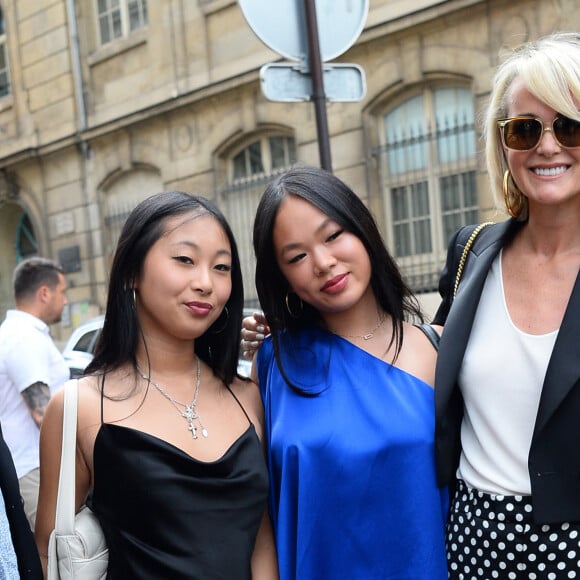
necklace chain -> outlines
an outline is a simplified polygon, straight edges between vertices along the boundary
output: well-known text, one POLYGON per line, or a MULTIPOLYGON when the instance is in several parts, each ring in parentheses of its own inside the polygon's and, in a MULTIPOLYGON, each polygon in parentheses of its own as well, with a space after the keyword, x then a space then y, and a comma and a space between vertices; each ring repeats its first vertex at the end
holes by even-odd
POLYGON ((196 382, 193 400, 189 404, 185 404, 177 400, 167 392, 167 390, 159 384, 152 380, 152 378, 144 373, 137 364, 136 368, 141 377, 155 387, 164 397, 168 399, 180 414, 181 416, 185 418, 188 424, 188 429, 191 433, 194 440, 198 438, 198 429, 197 422, 201 430, 201 434, 204 438, 208 438, 208 433, 196 408, 201 382, 201 365, 199 357, 196 354, 197 367, 196 382), (181 408, 185 409, 182 412, 181 408))
POLYGON ((376 326, 372 330, 367 333, 363 335, 347 335, 336 333, 335 334, 344 338, 359 338, 365 340, 369 340, 374 337, 376 332, 384 323, 386 319, 386 316, 382 316, 376 326))

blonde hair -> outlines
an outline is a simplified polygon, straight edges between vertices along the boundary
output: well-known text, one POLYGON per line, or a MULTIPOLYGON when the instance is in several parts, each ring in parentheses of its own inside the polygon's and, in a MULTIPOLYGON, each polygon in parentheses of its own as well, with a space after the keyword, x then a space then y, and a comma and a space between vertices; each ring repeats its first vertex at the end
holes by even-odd
MULTIPOLYGON (((532 95, 553 109, 570 118, 580 122, 580 112, 577 105, 580 100, 580 33, 558 32, 529 42, 516 49, 499 67, 494 77, 493 86, 485 120, 486 158, 492 192, 498 207, 505 208, 503 185, 504 173, 508 168, 496 120, 508 117, 508 107, 507 96, 513 81, 517 78, 522 80, 532 95)), ((518 219, 527 220, 528 209, 527 198, 523 195, 524 203, 518 219)), ((521 195, 512 179, 510 193, 521 195)))

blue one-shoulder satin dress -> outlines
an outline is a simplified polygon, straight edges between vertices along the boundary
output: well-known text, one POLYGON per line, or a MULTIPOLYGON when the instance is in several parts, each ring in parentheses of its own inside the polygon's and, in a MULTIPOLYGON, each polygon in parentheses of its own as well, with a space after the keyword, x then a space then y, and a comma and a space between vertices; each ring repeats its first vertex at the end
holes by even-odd
POLYGON ((257 363, 260 388, 264 404, 271 488, 270 507, 276 538, 281 580, 367 580, 380 579, 435 580, 447 578, 444 532, 448 505, 448 490, 437 488, 434 455, 434 391, 428 384, 358 348, 346 340, 318 328, 282 336, 282 359, 288 377, 307 392, 308 397, 294 392, 282 378, 274 357, 271 339, 267 339, 259 351, 257 363))

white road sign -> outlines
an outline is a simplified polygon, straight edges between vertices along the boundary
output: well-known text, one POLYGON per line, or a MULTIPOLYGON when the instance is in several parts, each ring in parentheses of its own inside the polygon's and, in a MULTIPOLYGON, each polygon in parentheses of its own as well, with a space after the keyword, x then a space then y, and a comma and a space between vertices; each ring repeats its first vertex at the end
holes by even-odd
MULTIPOLYGON (((306 30, 306 18, 303 0, 237 0, 242 12, 252 30, 272 50, 291 60, 304 61, 308 60, 308 42, 306 30)), ((344 53, 356 40, 362 31, 368 14, 369 0, 315 0, 321 61, 329 61, 344 53)))
MULTIPOLYGON (((312 91, 312 77, 304 67, 290 63, 272 63, 263 66, 260 70, 260 77, 262 92, 266 98, 273 101, 293 102, 311 101, 312 91)), ((324 90, 327 101, 339 101, 343 102, 360 101, 366 93, 366 83, 363 69, 359 65, 349 64, 323 64, 324 90)))

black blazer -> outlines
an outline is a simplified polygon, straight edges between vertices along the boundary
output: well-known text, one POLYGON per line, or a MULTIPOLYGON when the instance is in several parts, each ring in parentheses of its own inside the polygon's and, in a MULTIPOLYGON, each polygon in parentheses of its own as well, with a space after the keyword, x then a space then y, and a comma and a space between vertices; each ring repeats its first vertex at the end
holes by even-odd
MULTIPOLYGON (((580 522, 580 273, 576 280, 548 366, 543 386, 528 459, 534 518, 537 523, 580 522)), ((435 377, 436 423, 436 453, 439 485, 453 484, 461 450, 460 427, 464 411, 462 395, 457 385, 458 375, 485 280, 492 262, 499 252, 518 232, 522 224, 511 219, 486 227, 478 236, 469 254, 455 301, 452 296, 456 267, 465 242, 460 242, 459 232, 455 234, 450 243, 445 267, 441 277, 439 289, 443 300, 433 322, 446 325, 441 340, 435 377)), ((500 336, 489 340, 501 340, 500 336)))
POLYGON ((19 571, 21 579, 38 580, 43 579, 41 565, 33 535, 24 511, 17 478, 11 454, 3 438, 0 426, 0 486, 4 499, 13 543, 18 562, 19 571))

